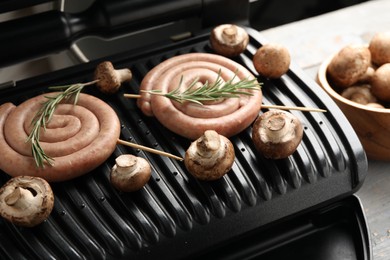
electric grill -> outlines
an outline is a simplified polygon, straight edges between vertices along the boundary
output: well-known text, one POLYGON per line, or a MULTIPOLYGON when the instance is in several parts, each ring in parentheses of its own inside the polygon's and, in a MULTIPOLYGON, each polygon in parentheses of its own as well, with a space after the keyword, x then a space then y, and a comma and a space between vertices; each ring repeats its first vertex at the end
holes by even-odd
MULTIPOLYGON (((183 163, 169 158, 118 145, 111 157, 95 170, 74 180, 51 184, 55 195, 55 206, 48 220, 33 228, 21 228, 0 219, 0 259, 200 259, 282 259, 286 258, 319 259, 371 259, 369 234, 361 204, 354 194, 363 183, 367 170, 367 160, 359 140, 345 117, 335 104, 316 83, 309 78, 293 63, 287 73, 279 79, 270 80, 257 75, 251 62, 253 54, 266 40, 247 23, 248 1, 238 1, 157 1, 97 1, 87 10, 77 14, 72 14, 50 11, 0 24, 2 53, 1 57, 2 65, 69 47, 72 42, 83 36, 102 33, 110 37, 130 31, 138 31, 129 39, 149 39, 118 53, 96 58, 87 63, 15 82, 0 89, 0 104, 7 102, 18 104, 29 98, 47 91, 49 86, 91 81, 96 64, 104 60, 111 60, 117 68, 129 67, 133 73, 132 81, 123 85, 118 94, 106 96, 91 87, 84 91, 100 98, 113 107, 121 121, 121 139, 130 141, 182 156, 191 142, 165 129, 155 118, 145 117, 133 101, 123 98, 123 93, 137 93, 141 80, 149 70, 167 58, 190 52, 213 52, 208 41, 211 28, 222 23, 236 23, 245 27, 250 36, 250 43, 245 53, 234 59, 249 69, 263 84, 263 104, 272 104, 326 108, 326 113, 290 111, 301 119, 304 127, 304 138, 297 151, 287 159, 270 160, 257 153, 252 143, 250 127, 238 135, 230 138, 235 147, 236 157, 232 170, 220 180, 209 182, 196 180, 186 170, 183 163), (146 158, 152 165, 152 177, 145 187, 139 191, 131 193, 120 193, 109 184, 109 173, 116 157, 124 153, 130 153, 146 158), (152 33, 157 30, 171 30, 172 23, 188 21, 191 25, 184 27, 193 29, 186 39, 154 38, 152 33), (48 42, 48 36, 58 34, 56 44, 48 42), (24 24, 32 25, 25 32, 19 27, 24 24), (27 35, 31 41, 20 41, 27 35), (14 51, 16 46, 26 52, 14 51), (46 26, 50 20, 53 27, 46 26)), ((5 1, 1 4, 4 11, 22 7, 20 1, 5 1)), ((0 173, 0 184, 4 184, 10 177, 4 173, 0 173)), ((182 35, 180 31, 173 31, 174 35, 182 35)))

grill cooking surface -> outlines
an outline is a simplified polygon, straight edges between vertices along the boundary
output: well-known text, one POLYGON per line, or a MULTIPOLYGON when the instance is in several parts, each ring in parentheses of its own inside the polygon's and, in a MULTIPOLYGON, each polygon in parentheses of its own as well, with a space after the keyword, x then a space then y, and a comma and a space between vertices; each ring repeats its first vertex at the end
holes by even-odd
MULTIPOLYGON (((357 189, 363 180, 366 168, 366 159, 359 142, 348 122, 336 106, 317 85, 306 77, 293 64, 290 71, 280 79, 270 81, 261 77, 257 78, 263 83, 264 104, 271 104, 316 107, 327 109, 327 113, 290 111, 300 118, 304 126, 304 138, 297 151, 289 158, 277 161, 266 159, 257 153, 251 140, 251 128, 230 139, 235 147, 236 159, 231 171, 220 180, 212 182, 205 182, 194 179, 186 170, 183 162, 118 145, 112 156, 105 163, 89 174, 71 181, 51 184, 55 194, 55 206, 48 220, 34 228, 21 228, 0 220, 0 258, 29 259, 121 258, 136 256, 142 259, 161 257, 179 258, 197 254, 234 239, 238 236, 296 214, 349 195, 357 189), (122 193, 115 190, 109 183, 109 173, 116 157, 124 153, 132 153, 146 158, 152 164, 152 178, 142 190, 132 193, 122 193)), ((145 117, 137 107, 135 101, 123 98, 122 93, 137 93, 139 84, 146 73, 156 65, 169 57, 190 52, 211 52, 207 33, 187 41, 160 48, 150 48, 146 51, 126 54, 109 58, 117 68, 129 67, 133 73, 133 81, 124 85, 120 93, 113 96, 105 96, 92 87, 85 91, 104 100, 116 110, 122 125, 120 138, 182 156, 191 142, 176 135, 164 128, 156 119, 145 117)), ((17 87, 0 92, 0 104, 9 101, 17 104, 31 97, 46 91, 48 86, 91 81, 96 63, 92 63, 20 82, 17 87)), ((251 40, 246 52, 236 60, 257 75, 251 62, 254 53, 264 40, 254 31, 249 29, 251 40)), ((10 178, 3 172, 0 176, 0 185, 10 178)))

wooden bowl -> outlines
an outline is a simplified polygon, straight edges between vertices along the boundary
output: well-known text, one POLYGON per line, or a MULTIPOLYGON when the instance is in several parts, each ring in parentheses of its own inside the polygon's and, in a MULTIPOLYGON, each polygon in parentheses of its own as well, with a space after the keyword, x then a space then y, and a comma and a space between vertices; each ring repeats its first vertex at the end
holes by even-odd
POLYGON ((343 97, 334 89, 332 87, 328 81, 327 76, 327 67, 333 57, 331 57, 324 61, 321 65, 318 72, 318 82, 323 88, 338 105, 348 119, 358 136, 362 144, 369 159, 390 161, 390 109, 384 108, 372 108, 349 100, 343 97))

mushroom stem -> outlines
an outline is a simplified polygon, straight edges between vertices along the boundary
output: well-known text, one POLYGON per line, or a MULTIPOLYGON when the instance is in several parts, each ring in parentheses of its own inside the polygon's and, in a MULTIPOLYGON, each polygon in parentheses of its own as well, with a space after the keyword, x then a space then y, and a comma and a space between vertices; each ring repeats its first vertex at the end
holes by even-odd
POLYGON ((24 210, 31 206, 32 205, 36 204, 38 208, 40 202, 40 198, 36 199, 32 192, 28 189, 26 188, 16 187, 12 193, 8 195, 5 199, 5 203, 9 206, 11 206, 20 210, 24 210))
POLYGON ((211 158, 216 152, 219 149, 221 144, 220 141, 218 133, 214 131, 206 131, 202 137, 198 139, 196 143, 197 145, 197 154, 204 158, 211 158))
POLYGON ((22 195, 21 194, 21 189, 20 187, 16 187, 13 192, 6 196, 5 198, 5 202, 8 206, 12 206, 16 204, 18 202, 22 195))
POLYGON ((272 142, 279 143, 281 138, 288 134, 289 130, 289 129, 286 125, 286 118, 280 114, 276 114, 276 115, 271 116, 268 120, 265 125, 264 132, 265 130, 264 134, 268 140, 272 140, 272 142))
POLYGON ((127 157, 123 157, 119 156, 115 161, 117 166, 116 170, 117 170, 119 174, 131 173, 129 175, 134 172, 135 168, 136 170, 137 159, 135 156, 127 157))
POLYGON ((123 69, 119 69, 115 70, 115 72, 120 80, 122 82, 126 82, 131 80, 132 78, 132 74, 130 70, 131 69, 125 68, 123 69))
POLYGON ((236 26, 232 24, 231 26, 227 27, 225 27, 222 31, 222 38, 227 42, 232 43, 236 40, 237 34, 237 26, 236 26))

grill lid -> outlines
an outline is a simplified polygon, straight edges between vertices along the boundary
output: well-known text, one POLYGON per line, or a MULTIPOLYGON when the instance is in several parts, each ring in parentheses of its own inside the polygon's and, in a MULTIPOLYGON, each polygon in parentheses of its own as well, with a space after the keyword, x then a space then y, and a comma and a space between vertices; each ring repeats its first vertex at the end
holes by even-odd
MULTIPOLYGON (((70 48, 72 44, 83 37, 96 36, 108 39, 129 34, 135 34, 147 31, 156 33, 162 28, 167 27, 171 24, 185 21, 186 30, 182 32, 176 31, 176 33, 182 33, 188 30, 196 32, 203 29, 230 22, 248 22, 249 6, 249 1, 245 0, 165 0, 164 2, 156 0, 130 1, 116 0, 97 0, 85 10, 77 12, 62 12, 58 10, 50 10, 28 16, 17 17, 0 22, 0 50, 0 67, 6 66, 34 58, 54 53, 70 48)), ((7 1, 0 2, 0 15, 4 12, 30 6, 43 2, 50 2, 45 0, 25 1, 7 1)), ((157 38, 161 37, 169 38, 160 34, 157 38)))
MULTIPOLYGON (((234 239, 252 230, 262 228, 348 196, 359 188, 366 174, 367 162, 362 146, 347 120, 335 104, 320 87, 307 77, 293 64, 287 74, 277 80, 269 80, 258 76, 259 81, 263 83, 263 103, 271 104, 326 108, 327 113, 318 113, 290 111, 301 119, 304 127, 304 138, 294 155, 282 160, 268 160, 257 153, 252 143, 250 128, 231 138, 236 152, 236 159, 231 171, 218 181, 204 182, 194 179, 186 170, 182 162, 118 145, 111 157, 102 165, 89 174, 71 181, 51 184, 55 195, 55 206, 48 220, 32 229, 19 228, 0 219, 0 255, 2 259, 9 258, 25 259, 42 258, 70 259, 81 258, 93 259, 138 257, 144 259, 168 256, 172 259, 187 257, 234 239), (146 158, 152 164, 152 178, 142 190, 132 193, 120 193, 109 184, 109 173, 116 157, 124 153, 132 153, 146 158)), ((108 97, 91 88, 85 91, 106 101, 117 113, 121 121, 121 139, 131 141, 183 156, 191 141, 171 133, 153 118, 145 117, 137 107, 134 101, 123 98, 122 93, 137 93, 140 82, 149 70, 167 58, 184 53, 195 52, 211 52, 207 33, 182 42, 114 56, 108 58, 118 67, 129 67, 133 73, 133 80, 124 86, 118 94, 108 97)), ((35 78, 18 82, 16 87, 2 90, 0 94, 0 104, 10 101, 16 104, 47 90, 47 86, 89 81, 92 77, 94 69, 99 60, 35 78)), ((247 27, 250 37, 250 42, 246 52, 235 60, 257 75, 251 62, 254 52, 266 41, 255 31, 247 27)), ((0 176, 0 184, 4 184, 10 177, 3 172, 0 176)))

